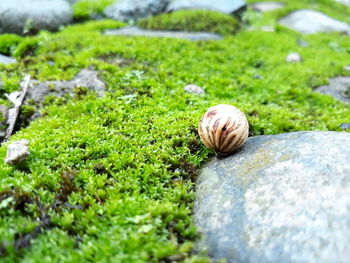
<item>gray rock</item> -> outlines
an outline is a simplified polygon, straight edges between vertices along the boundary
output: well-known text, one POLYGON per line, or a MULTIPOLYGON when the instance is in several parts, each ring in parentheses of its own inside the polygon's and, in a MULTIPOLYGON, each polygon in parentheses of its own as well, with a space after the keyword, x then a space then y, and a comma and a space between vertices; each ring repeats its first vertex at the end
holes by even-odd
POLYGON ((342 123, 339 127, 343 130, 350 130, 350 123, 342 123))
POLYGON ((81 0, 66 0, 68 3, 72 5, 81 0))
POLYGON ((279 22, 284 26, 288 27, 297 31, 301 33, 308 34, 323 32, 337 32, 350 34, 350 26, 343 22, 334 19, 322 13, 316 11, 310 10, 300 10, 293 12, 280 20, 279 22))
POLYGON ((329 95, 345 103, 350 104, 350 77, 337 77, 329 80, 329 85, 327 85, 321 86, 315 89, 315 91, 320 93, 329 95))
POLYGON ((143 18, 154 15, 164 12, 170 1, 171 0, 121 0, 116 2, 116 3, 112 5, 107 7, 104 12, 107 17, 113 19, 123 21, 137 20, 143 18))
POLYGON ((203 88, 193 84, 189 84, 184 87, 184 91, 190 93, 198 95, 202 95, 206 93, 205 92, 203 88))
POLYGON ((336 0, 336 2, 338 2, 348 6, 350 6, 350 0, 336 0))
POLYGON ((350 71, 350 66, 348 65, 343 67, 345 68, 344 69, 348 71, 350 71))
POLYGON ((194 41, 199 40, 219 40, 223 37, 217 34, 204 32, 191 32, 169 31, 162 31, 148 30, 140 29, 136 27, 123 27, 125 28, 106 30, 104 33, 107 35, 130 36, 138 36, 151 37, 170 38, 174 38, 192 40, 194 41))
POLYGON ((57 30, 62 25, 68 24, 72 18, 72 11, 69 3, 64 0, 1 0, 0 9, 0 33, 11 33, 22 34, 27 31, 34 32, 41 30, 57 30))
POLYGON ((22 162, 27 159, 30 153, 28 149, 29 141, 25 139, 21 139, 23 140, 16 141, 10 144, 8 147, 7 155, 5 161, 6 164, 10 164, 13 165, 18 164, 22 162))
POLYGON ((298 39, 297 42, 298 45, 302 47, 308 47, 309 45, 310 44, 306 41, 302 39, 298 39))
POLYGON ((259 12, 267 12, 282 8, 283 6, 284 8, 284 3, 274 2, 256 2, 258 3, 253 3, 251 6, 252 9, 259 12))
POLYGON ((214 1, 210 0, 175 0, 170 3, 170 4, 167 9, 168 13, 170 11, 175 11, 187 9, 196 10, 211 10, 229 14, 235 13, 237 11, 241 10, 241 9, 246 7, 246 2, 243 0, 218 0, 214 1))
MULTIPOLYGON (((67 81, 48 81, 40 83, 39 81, 35 80, 31 81, 31 84, 29 88, 25 99, 24 104, 37 105, 35 106, 42 107, 45 97, 50 96, 59 97, 63 97, 67 95, 74 96, 75 89, 80 87, 89 89, 96 92, 98 96, 103 96, 105 92, 105 84, 99 79, 96 71, 91 70, 87 69, 83 69, 73 80, 67 81)), ((31 117, 34 118, 40 116, 39 109, 38 107, 38 111, 31 117)))
POLYGON ((297 63, 302 61, 302 59, 299 53, 294 52, 292 53, 291 53, 287 56, 286 61, 286 62, 291 63, 297 63))
POLYGON ((263 262, 274 263, 346 263, 350 261, 350 134, 345 132, 294 132, 284 134, 249 138, 243 148, 230 157, 220 160, 214 159, 202 169, 197 183, 195 207, 195 220, 199 230, 203 235, 203 239, 198 246, 203 249, 215 260, 225 258, 228 263, 259 263, 263 262))
POLYGON ((11 57, 5 56, 0 54, 0 64, 11 64, 16 63, 16 59, 11 57))

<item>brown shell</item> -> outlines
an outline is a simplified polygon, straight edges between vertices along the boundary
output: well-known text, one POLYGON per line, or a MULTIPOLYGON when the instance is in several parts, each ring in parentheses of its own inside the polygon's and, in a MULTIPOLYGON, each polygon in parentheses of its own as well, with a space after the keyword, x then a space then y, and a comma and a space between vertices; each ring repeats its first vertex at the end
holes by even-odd
POLYGON ((221 104, 216 106, 209 108, 202 117, 199 124, 199 135, 204 145, 213 150, 220 155, 227 155, 233 152, 244 144, 248 137, 249 129, 249 125, 244 113, 235 107, 230 105, 221 104))

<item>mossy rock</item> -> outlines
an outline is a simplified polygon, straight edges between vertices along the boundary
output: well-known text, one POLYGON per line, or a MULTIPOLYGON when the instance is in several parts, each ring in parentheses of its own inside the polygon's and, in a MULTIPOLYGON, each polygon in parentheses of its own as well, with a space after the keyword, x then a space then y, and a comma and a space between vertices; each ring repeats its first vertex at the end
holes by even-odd
POLYGON ((81 0, 79 1, 73 5, 73 17, 75 21, 80 21, 89 20, 92 16, 97 15, 102 15, 105 8, 110 5, 117 1, 115 0, 81 0))
POLYGON ((146 29, 161 30, 188 31, 198 32, 199 31, 211 32, 221 34, 223 35, 236 33, 239 27, 238 21, 232 16, 213 11, 199 10, 185 10, 179 11, 173 13, 163 14, 156 16, 143 19, 138 22, 139 27, 146 29))

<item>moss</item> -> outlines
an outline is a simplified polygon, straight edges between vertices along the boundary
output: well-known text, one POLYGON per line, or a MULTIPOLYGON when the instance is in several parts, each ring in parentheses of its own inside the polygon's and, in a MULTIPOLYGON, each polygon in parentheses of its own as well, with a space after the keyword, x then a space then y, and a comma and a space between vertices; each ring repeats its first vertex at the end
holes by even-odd
POLYGON ((102 15, 105 8, 110 5, 117 1, 115 0, 81 0, 74 4, 73 9, 73 14, 74 20, 79 21, 87 20, 91 18, 94 15, 102 15))
POLYGON ((15 57, 22 58, 28 56, 34 56, 39 43, 39 41, 37 38, 33 37, 29 38, 27 38, 20 42, 16 49, 14 50, 13 54, 15 57))
POLYGON ((233 34, 238 30, 239 24, 237 20, 232 16, 213 11, 191 10, 185 10, 183 11, 179 11, 172 13, 167 14, 163 14, 156 16, 143 19, 138 22, 138 24, 141 28, 159 30, 195 31, 201 31, 212 32, 225 35, 226 34, 233 34))
POLYGON ((11 55, 16 48, 19 43, 21 42, 22 38, 22 37, 12 34, 3 34, 1 35, 0 36, 0 54, 9 55, 11 55))
MULTIPOLYGON (((195 180, 199 169, 213 154, 200 143, 196 129, 200 117, 208 107, 221 103, 233 104, 246 112, 251 126, 251 135, 270 134, 303 130, 340 130, 339 124, 349 122, 350 108, 330 97, 313 92, 315 86, 326 84, 329 77, 350 75, 343 67, 349 63, 348 36, 333 34, 302 35, 279 26, 276 32, 262 32, 257 29, 249 31, 244 29, 219 41, 193 41, 154 38, 105 36, 101 32, 108 28, 118 28, 125 24, 116 21, 102 20, 69 26, 56 33, 41 32, 38 36, 25 37, 17 47, 19 62, 14 65, 0 65, 0 73, 6 93, 17 90, 19 81, 27 73, 37 80, 71 80, 83 68, 94 68, 107 86, 107 95, 102 98, 78 88, 73 98, 53 103, 48 97, 46 106, 42 111, 46 117, 39 118, 12 136, 11 141, 25 138, 30 141, 30 156, 24 167, 13 167, 0 162, 0 193, 14 190, 29 196, 16 206, 17 195, 12 193, 5 198, 0 198, 0 258, 6 262, 194 262, 209 262, 206 258, 193 252, 193 248, 198 236, 192 218, 195 180), (191 82, 205 88, 207 94, 201 97, 185 93, 183 87, 191 82), (304 61, 298 64, 287 64, 284 59, 291 51, 300 53, 304 61), (308 42, 309 47, 300 47, 296 42, 301 38, 308 42), (118 58, 129 62, 121 65, 107 58, 118 58)), ((285 11, 279 10, 258 15, 250 10, 247 16, 254 29, 270 23, 275 26, 285 11)), ((345 22, 349 14, 335 3, 323 0, 318 2, 317 8, 345 22)), ((288 1, 288 9, 316 6, 316 1, 288 1)), ((8 143, 0 146, 0 160, 5 158, 8 143)), ((34 107, 23 108, 24 112, 30 113, 34 107)))

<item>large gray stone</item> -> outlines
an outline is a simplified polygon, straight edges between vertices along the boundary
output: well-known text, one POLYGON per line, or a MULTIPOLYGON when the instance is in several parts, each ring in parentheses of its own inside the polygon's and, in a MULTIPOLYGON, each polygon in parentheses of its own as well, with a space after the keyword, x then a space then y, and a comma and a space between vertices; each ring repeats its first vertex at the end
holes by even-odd
POLYGON ((214 1, 210 0, 175 0, 170 3, 170 4, 167 9, 167 11, 175 11, 187 9, 196 10, 210 10, 217 11, 229 14, 233 13, 245 7, 247 3, 243 0, 218 0, 214 1))
POLYGON ((299 10, 294 12, 293 12, 280 20, 280 24, 295 30, 301 33, 308 34, 323 32, 338 32, 343 33, 350 34, 350 26, 343 22, 334 19, 322 13, 316 11, 310 10, 299 10))
POLYGON ((350 77, 336 77, 329 80, 329 85, 327 85, 321 86, 315 89, 315 91, 320 93, 329 95, 345 103, 350 104, 350 77))
POLYGON ((0 64, 11 64, 16 63, 16 59, 11 57, 5 56, 0 54, 0 64))
POLYGON ((146 30, 135 27, 123 27, 125 28, 105 30, 107 31, 103 32, 107 35, 130 36, 140 36, 149 37, 170 38, 174 38, 190 40, 194 41, 199 40, 219 40, 223 37, 219 35, 214 33, 200 32, 191 32, 169 31, 164 31, 146 30))
POLYGON ((104 12, 107 17, 113 19, 123 21, 137 20, 146 17, 158 14, 164 12, 170 1, 171 0, 121 0, 106 8, 104 12))
POLYGON ((195 209, 195 220, 199 230, 204 236, 199 245, 200 249, 206 249, 209 256, 215 259, 226 258, 228 263, 329 263, 333 262, 342 263, 350 263, 350 133, 342 132, 295 132, 284 134, 249 138, 243 148, 230 157, 220 160, 214 159, 203 168, 197 182, 195 209))
POLYGON ((0 0, 0 33, 13 33, 22 34, 26 31, 34 32, 41 30, 57 30, 62 25, 68 24, 72 18, 72 11, 69 3, 64 0, 0 0))

